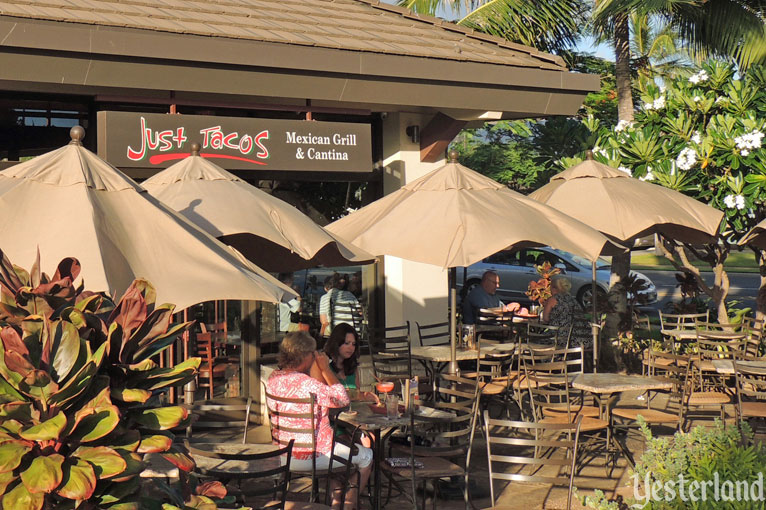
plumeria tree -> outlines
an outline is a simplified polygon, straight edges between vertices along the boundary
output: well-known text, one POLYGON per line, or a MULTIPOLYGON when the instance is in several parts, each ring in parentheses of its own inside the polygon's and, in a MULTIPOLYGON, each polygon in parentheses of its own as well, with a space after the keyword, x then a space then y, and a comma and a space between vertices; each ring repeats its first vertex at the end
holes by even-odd
MULTIPOLYGON (((766 69, 753 66, 745 72, 739 72, 730 64, 718 61, 710 61, 684 75, 660 84, 646 79, 640 85, 642 107, 636 113, 633 122, 621 122, 613 129, 604 128, 594 119, 585 120, 585 125, 599 137, 595 151, 596 159, 640 178, 683 192, 726 212, 719 243, 703 247, 684 246, 670 239, 663 239, 665 254, 679 270, 696 277, 702 291, 712 299, 721 321, 727 318, 726 300, 730 285, 723 265, 732 249, 739 249, 737 243, 748 230, 766 216, 766 153, 762 144, 766 127, 766 69), (714 271, 714 284, 708 285, 700 276, 700 270, 691 263, 689 254, 708 263, 714 271)), ((762 275, 766 274, 766 252, 755 249, 762 275)), ((759 313, 766 311, 766 304, 759 298, 758 306, 759 313)), ((567 159, 561 162, 563 166, 570 166, 577 160, 567 159)), ((766 277, 761 276, 761 288, 766 287, 766 277)))

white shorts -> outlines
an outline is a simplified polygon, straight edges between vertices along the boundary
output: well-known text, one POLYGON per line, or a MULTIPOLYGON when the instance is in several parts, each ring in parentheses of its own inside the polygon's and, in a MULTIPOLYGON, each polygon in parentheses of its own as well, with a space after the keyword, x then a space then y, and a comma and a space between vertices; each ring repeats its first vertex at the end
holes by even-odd
MULTIPOLYGON (((351 458, 351 463, 362 469, 369 467, 372 463, 373 459, 373 454, 372 450, 359 444, 354 445, 358 449, 358 453, 351 458)), ((291 458, 290 467, 290 471, 306 472, 312 469, 312 459, 301 459, 291 458)), ((325 454, 316 456, 316 470, 326 470, 329 468, 330 460, 329 454, 325 454)), ((350 452, 349 448, 345 444, 337 443, 335 446, 335 455, 348 459, 350 452)), ((333 465, 337 465, 337 460, 333 465)))

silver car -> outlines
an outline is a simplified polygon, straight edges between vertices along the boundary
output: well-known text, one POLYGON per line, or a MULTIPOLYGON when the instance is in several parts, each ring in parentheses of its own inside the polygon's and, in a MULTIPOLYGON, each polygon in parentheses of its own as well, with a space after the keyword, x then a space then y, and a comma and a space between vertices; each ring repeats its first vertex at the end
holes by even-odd
MULTIPOLYGON (((465 284, 460 294, 464 297, 473 286, 478 285, 484 272, 490 270, 494 271, 499 275, 500 283, 498 294, 503 300, 517 301, 524 304, 531 301, 525 294, 530 282, 540 279, 536 266, 546 261, 559 268, 562 274, 570 279, 572 286, 572 293, 584 308, 590 308, 592 301, 592 265, 590 261, 570 253, 548 247, 507 250, 498 252, 467 268, 467 274, 463 280, 465 268, 457 268, 457 283, 459 288, 465 280, 465 284)), ((631 270, 631 274, 647 282, 637 293, 637 305, 647 305, 657 301, 656 287, 647 276, 631 270)), ((609 290, 610 264, 601 258, 597 263, 597 291, 600 299, 609 290)))

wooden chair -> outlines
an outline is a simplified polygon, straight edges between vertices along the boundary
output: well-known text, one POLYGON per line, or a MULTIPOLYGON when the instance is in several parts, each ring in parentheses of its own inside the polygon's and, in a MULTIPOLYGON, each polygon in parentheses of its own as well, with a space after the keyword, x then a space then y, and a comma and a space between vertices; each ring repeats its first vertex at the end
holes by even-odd
POLYGON ((736 410, 738 421, 747 420, 766 419, 766 373, 761 370, 752 369, 745 364, 738 363, 734 361, 734 369, 736 380, 736 387, 737 401, 736 410))
POLYGON ((648 425, 672 425, 680 431, 684 421, 683 408, 686 374, 688 367, 688 356, 662 352, 655 350, 650 350, 646 367, 648 376, 663 377, 671 380, 674 384, 673 389, 669 390, 651 390, 644 393, 645 405, 619 406, 612 409, 611 415, 618 428, 636 428, 638 417, 641 416, 648 425), (663 407, 658 406, 658 400, 663 400, 663 407), (667 397, 664 399, 657 399, 662 395, 667 397))
POLYGON ((332 505, 333 490, 339 491, 338 500, 345 503, 346 493, 350 490, 356 490, 356 509, 360 508, 361 491, 360 484, 360 474, 351 460, 357 452, 356 444, 361 440, 361 427, 355 427, 336 418, 332 422, 337 431, 333 436, 333 440, 328 469, 328 475, 326 479, 325 500, 325 505, 332 505), (347 458, 336 453, 336 447, 339 443, 347 447, 351 455, 347 458), (349 433, 338 433, 338 428, 349 433), (352 478, 356 478, 356 484, 352 483, 352 478))
POLYGON ((676 337, 667 333, 672 330, 693 331, 697 329, 697 322, 709 322, 709 312, 694 314, 670 314, 659 311, 660 325, 661 334, 665 344, 673 352, 677 352, 680 343, 676 337))
MULTIPOLYGON (((466 388, 474 387, 473 393, 466 391, 462 395, 463 400, 453 404, 438 402, 437 407, 451 410, 454 416, 449 422, 439 424, 444 428, 429 435, 430 446, 416 445, 413 437, 416 430, 416 421, 414 413, 410 415, 409 467, 393 467, 384 460, 380 466, 389 479, 389 498, 392 484, 397 484, 402 492, 406 493, 396 479, 409 479, 412 486, 411 498, 414 506, 417 507, 417 496, 416 489, 417 483, 421 482, 424 494, 420 508, 425 509, 425 485, 428 480, 457 477, 466 478, 469 470, 469 452, 478 413, 478 403, 475 380, 456 381, 456 385, 462 385, 466 388)), ((468 484, 463 488, 465 508, 469 508, 468 484)), ((449 384, 439 385, 439 391, 448 391, 449 384)), ((436 495, 431 505, 436 508, 436 495)), ((459 392, 452 395, 459 396, 459 392)))
POLYGON ((315 395, 311 394, 306 398, 292 398, 280 397, 270 394, 264 384, 264 391, 269 418, 272 440, 275 444, 284 445, 294 441, 294 447, 312 451, 311 462, 311 469, 307 471, 297 471, 299 475, 311 477, 311 502, 316 501, 318 494, 318 474, 316 466, 316 404, 315 395), (306 407, 300 412, 284 410, 284 404, 298 404, 306 407), (296 421, 307 425, 300 427, 295 425, 296 421))
MULTIPOLYGON (((724 421, 726 415, 725 406, 731 402, 731 397, 727 391, 717 386, 717 382, 710 382, 709 378, 713 377, 712 372, 705 370, 700 370, 701 360, 698 354, 691 357, 688 363, 685 380, 684 407, 684 424, 682 428, 689 422, 693 412, 706 413, 710 408, 717 409, 721 420, 724 421)), ((695 416, 709 418, 708 414, 695 414, 695 416)))
POLYGON ((722 391, 726 391, 725 381, 728 377, 717 372, 712 361, 741 359, 745 355, 746 341, 746 332, 733 332, 733 325, 716 325, 718 329, 697 329, 697 353, 696 368, 700 378, 700 388, 705 389, 709 387, 716 388, 722 391))
POLYGON ((744 359, 749 359, 753 360, 761 358, 761 354, 763 349, 763 328, 755 327, 747 330, 746 344, 745 348, 744 359))
POLYGON ((216 381, 225 383, 225 379, 227 371, 231 365, 224 360, 219 358, 215 355, 215 349, 213 343, 213 334, 209 332, 196 333, 196 355, 202 359, 197 376, 197 387, 206 389, 207 393, 208 399, 214 399, 216 395, 216 381))
POLYGON ((492 509, 498 509, 497 498, 500 492, 495 487, 495 479, 510 482, 521 482, 563 485, 568 488, 566 510, 571 509, 573 481, 578 458, 580 422, 554 424, 490 419, 488 411, 484 411, 484 425, 486 441, 492 509), (562 469, 567 470, 566 474, 561 473, 562 469))
POLYGON ((286 500, 286 495, 291 477, 289 469, 293 445, 292 439, 284 446, 265 453, 226 453, 200 449, 185 441, 185 446, 193 457, 199 458, 203 457, 222 461, 216 464, 223 464, 227 461, 237 461, 250 464, 254 469, 243 470, 206 468, 195 465, 194 471, 204 480, 209 479, 221 481, 227 487, 227 491, 233 491, 239 503, 261 510, 289 510, 286 500))
POLYGON ((225 441, 242 435, 242 444, 246 443, 249 426, 257 423, 255 414, 251 414, 252 399, 239 397, 200 401, 187 406, 191 413, 192 419, 186 430, 186 440, 208 442, 225 441), (208 430, 216 433, 213 437, 203 434, 208 430), (221 437, 222 432, 227 433, 227 437, 221 437))
POLYGON ((345 322, 353 326, 360 338, 366 338, 366 334, 362 306, 358 303, 345 302, 335 303, 333 301, 332 306, 333 327, 341 322, 345 322))

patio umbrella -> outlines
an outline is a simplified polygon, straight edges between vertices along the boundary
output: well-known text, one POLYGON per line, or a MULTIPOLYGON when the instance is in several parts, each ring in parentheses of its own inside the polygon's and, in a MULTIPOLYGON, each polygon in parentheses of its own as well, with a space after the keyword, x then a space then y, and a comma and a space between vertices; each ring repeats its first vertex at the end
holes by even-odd
MULTIPOLYGON (((633 178, 626 173, 593 160, 590 153, 585 161, 554 176, 549 183, 531 194, 531 198, 553 207, 587 224, 618 243, 627 244, 640 237, 657 233, 672 239, 693 244, 711 243, 717 234, 723 216, 723 212, 676 191, 633 178)), ((593 294, 594 318, 596 313, 595 262, 593 268, 593 294)), ((594 362, 597 361, 597 346, 594 342, 594 362)))
POLYGON ((193 144, 191 155, 143 182, 142 186, 152 195, 213 236, 234 247, 260 267, 273 272, 294 270, 319 266, 329 267, 373 262, 375 257, 328 232, 293 206, 255 187, 200 156, 198 144, 193 144))
POLYGON ((766 219, 760 222, 743 237, 738 244, 742 246, 751 245, 762 250, 766 250, 766 219))
POLYGON ((267 273, 247 262, 243 263, 233 251, 162 204, 124 174, 81 146, 84 129, 77 126, 71 129, 72 141, 66 146, 0 172, 0 214, 5 219, 0 225, 0 245, 11 261, 23 267, 32 267, 39 248, 41 268, 53 268, 64 257, 75 257, 81 262, 84 283, 87 289, 121 295, 135 278, 145 278, 155 286, 158 303, 171 302, 180 310, 197 303, 217 299, 235 299, 277 302, 293 298, 296 294, 267 273))
MULTIPOLYGON (((406 185, 394 192, 327 226, 327 230, 340 235, 375 255, 384 254, 447 268, 468 266, 493 253, 512 246, 531 246, 550 245, 595 260, 605 247, 614 246, 605 237, 586 225, 556 210, 513 191, 495 181, 457 163, 457 154, 452 151, 449 163, 406 185)), ((452 369, 455 357, 455 287, 451 291, 451 325, 452 369)))

